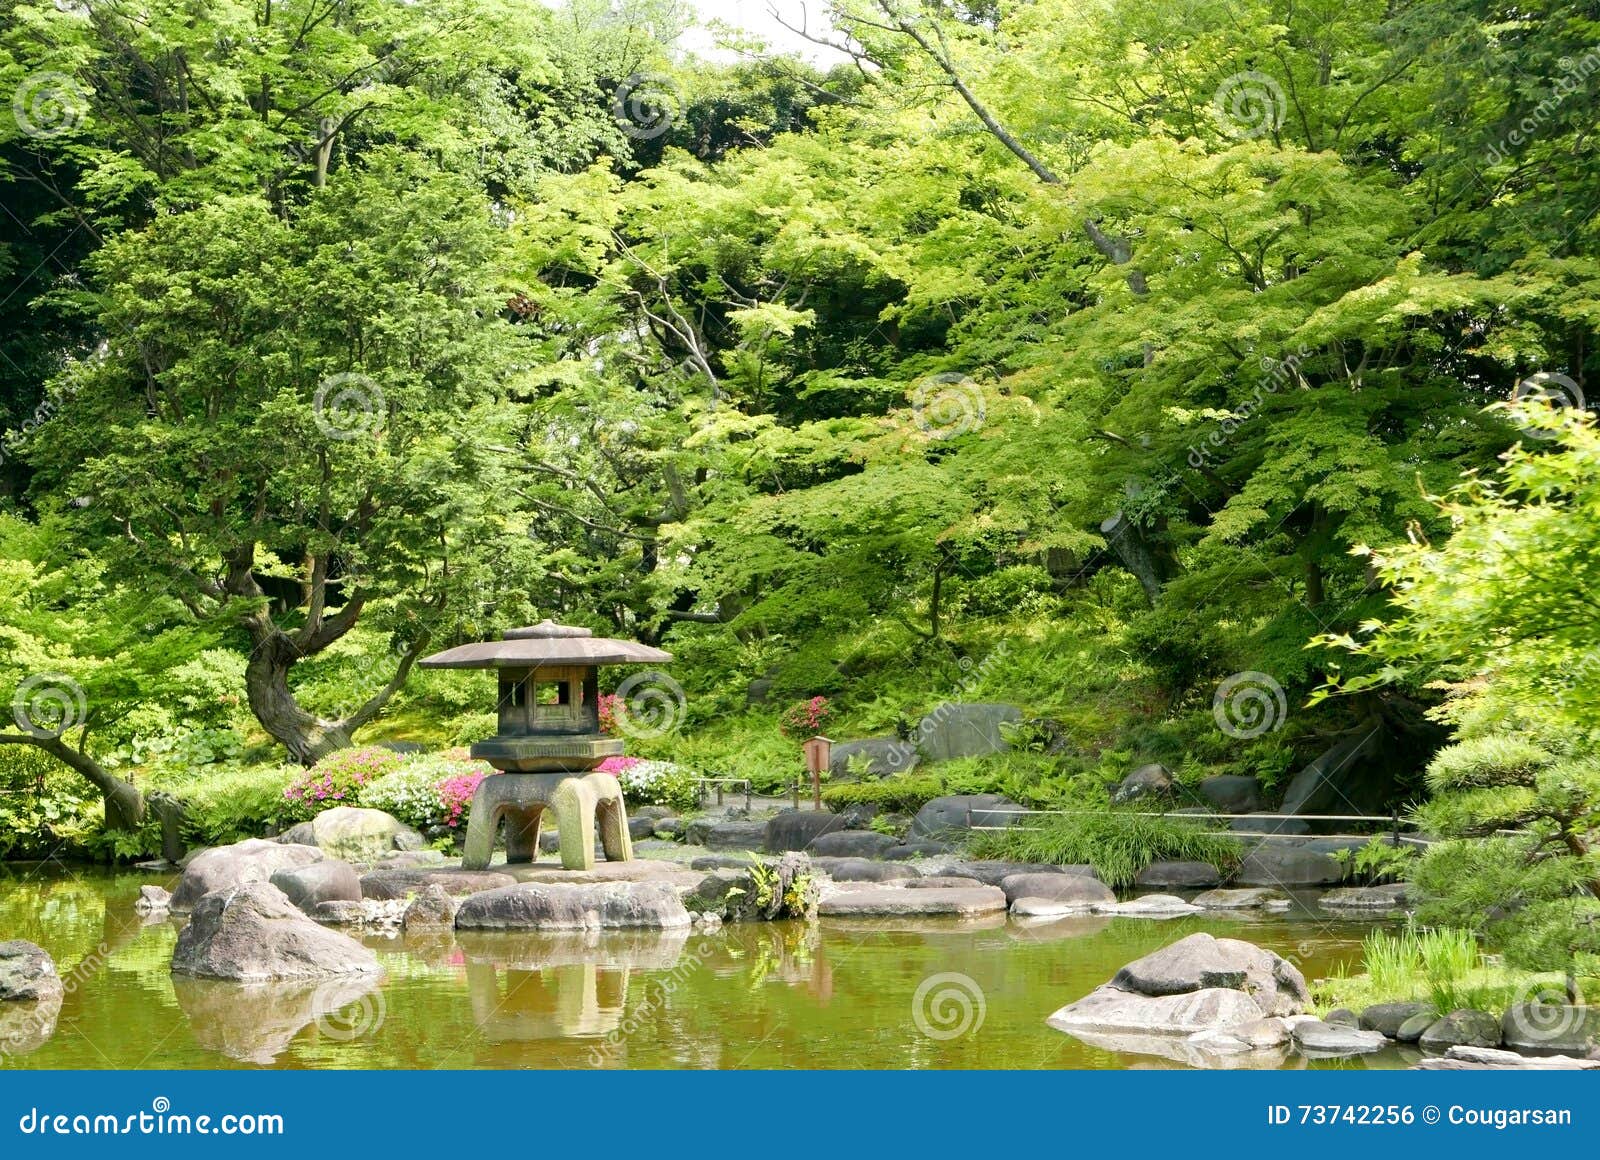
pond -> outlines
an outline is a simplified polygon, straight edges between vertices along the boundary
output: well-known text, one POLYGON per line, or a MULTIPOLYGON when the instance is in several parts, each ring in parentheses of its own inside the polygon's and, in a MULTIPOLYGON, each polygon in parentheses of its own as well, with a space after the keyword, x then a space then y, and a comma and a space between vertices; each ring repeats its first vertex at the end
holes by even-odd
MULTIPOLYGON (((0 939, 25 938, 49 950, 69 988, 55 1033, 47 1043, 0 1066, 49 1069, 336 1068, 398 1069, 639 1068, 1139 1068, 1184 1066, 1174 1060, 1094 1049, 1046 1026, 1048 1014, 1105 981, 1123 964, 1195 930, 1249 939, 1293 959, 1311 979, 1357 963, 1366 923, 1330 920, 1308 908, 1263 918, 1186 918, 1169 921, 1089 917, 1035 923, 910 921, 744 924, 709 933, 578 935, 467 934, 367 940, 388 971, 382 983, 260 987, 172 978, 168 970, 178 924, 136 916, 133 900, 152 876, 52 865, 0 867, 0 939)), ((1388 1068, 1409 1062, 1396 1050, 1345 1062, 1290 1059, 1286 1066, 1388 1068)))

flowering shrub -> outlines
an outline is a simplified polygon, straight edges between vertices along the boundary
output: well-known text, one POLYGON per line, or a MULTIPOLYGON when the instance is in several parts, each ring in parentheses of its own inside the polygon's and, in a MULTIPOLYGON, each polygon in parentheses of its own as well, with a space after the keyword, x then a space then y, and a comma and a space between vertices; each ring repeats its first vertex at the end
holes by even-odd
POLYGON ((440 754, 416 757, 399 769, 369 783, 361 792, 361 803, 369 807, 383 810, 423 832, 460 831, 469 820, 471 800, 479 785, 492 771, 486 763, 471 760, 465 749, 457 748, 440 754))
POLYGON ((782 714, 779 724, 781 731, 788 736, 799 739, 806 739, 820 734, 827 721, 834 715, 827 697, 816 696, 792 706, 782 714))
POLYGON ((617 707, 621 699, 617 694, 601 694, 597 701, 600 729, 602 733, 611 734, 616 733, 617 717, 617 707))
POLYGON ((664 761, 649 761, 631 757, 607 758, 596 770, 617 776, 627 802, 636 805, 662 805, 681 810, 692 808, 697 803, 693 771, 687 767, 664 761))
POLYGON ((405 762, 402 756, 381 747, 361 747, 340 750, 324 758, 285 788, 283 794, 292 814, 304 820, 337 805, 357 803, 362 787, 401 766, 405 762))

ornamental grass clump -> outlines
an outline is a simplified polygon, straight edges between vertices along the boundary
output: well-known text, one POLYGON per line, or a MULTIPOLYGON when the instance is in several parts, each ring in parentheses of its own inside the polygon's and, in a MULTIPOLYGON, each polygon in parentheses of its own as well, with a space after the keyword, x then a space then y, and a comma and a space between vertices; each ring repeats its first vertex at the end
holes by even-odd
POLYGON ((1092 813, 1038 817, 1001 830, 975 832, 968 850, 976 858, 1069 865, 1089 863, 1109 887, 1132 887, 1138 873, 1156 861, 1191 861, 1208 863, 1227 873, 1241 859, 1237 841, 1205 831, 1206 821, 1146 816, 1136 813, 1110 810, 1092 813))

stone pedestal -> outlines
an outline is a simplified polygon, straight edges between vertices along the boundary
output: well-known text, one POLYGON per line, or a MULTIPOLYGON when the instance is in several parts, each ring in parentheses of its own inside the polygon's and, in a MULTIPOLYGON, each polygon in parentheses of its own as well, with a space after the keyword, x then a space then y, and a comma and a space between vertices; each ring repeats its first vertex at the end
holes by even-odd
POLYGON ((487 869, 492 857, 497 829, 502 820, 506 821, 507 861, 512 864, 535 862, 539 851, 539 837, 545 810, 553 810, 559 833, 562 864, 568 870, 592 870, 595 864, 594 849, 597 823, 607 861, 631 861, 632 851, 624 800, 618 780, 609 774, 534 773, 506 772, 485 777, 474 796, 465 843, 463 867, 470 870, 487 869))

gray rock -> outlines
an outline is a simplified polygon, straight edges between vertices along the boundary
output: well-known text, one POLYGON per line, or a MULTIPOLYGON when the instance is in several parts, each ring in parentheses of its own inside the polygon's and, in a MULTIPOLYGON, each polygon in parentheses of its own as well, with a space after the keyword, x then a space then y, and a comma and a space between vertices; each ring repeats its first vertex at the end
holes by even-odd
POLYGON ((456 869, 423 869, 409 870, 376 870, 363 875, 360 880, 362 895, 365 899, 382 901, 404 899, 421 891, 431 884, 438 884, 447 894, 457 897, 514 885, 517 879, 508 874, 496 871, 472 871, 456 869))
POLYGON ((355 940, 317 924, 298 910, 278 888, 263 881, 214 891, 202 897, 194 909, 189 923, 179 935, 171 963, 175 974, 247 982, 369 974, 381 971, 375 955, 355 940))
POLYGON ((1275 844, 1264 844, 1244 857, 1235 878, 1238 883, 1246 885, 1266 885, 1284 887, 1336 884, 1343 878, 1343 867, 1328 854, 1291 847, 1285 848, 1275 844))
POLYGON ((1234 988, 1218 987, 1158 996, 1145 995, 1105 984, 1084 997, 1059 1009, 1046 1019, 1050 1026, 1069 1033, 1118 1033, 1134 1035, 1187 1036, 1201 1031, 1258 1023, 1266 1014, 1252 996, 1234 988))
POLYGON ((1425 1032, 1439 1019, 1431 1006, 1424 1005, 1424 1010, 1408 1018, 1398 1026, 1393 1038, 1402 1043, 1413 1044, 1417 1043, 1425 1032))
POLYGON ((879 859, 899 842, 894 837, 868 830, 843 830, 819 836, 810 847, 817 856, 874 859, 879 859))
POLYGON ((672 818, 677 816, 675 811, 669 807, 656 805, 634 806, 629 805, 628 809, 630 818, 638 818, 656 821, 672 818))
POLYGON ((161 914, 170 910, 172 895, 164 888, 152 885, 142 885, 135 906, 136 913, 143 915, 161 914))
POLYGON ((902 863, 877 862, 863 859, 820 857, 812 858, 813 866, 837 882, 893 882, 922 876, 916 868, 902 863))
POLYGON ((909 889, 971 888, 986 885, 972 878, 953 876, 933 876, 927 877, 903 880, 903 885, 909 889))
POLYGON ((1229 830, 1240 833, 1258 833, 1288 835, 1303 835, 1310 832, 1310 824, 1300 818, 1280 818, 1268 815, 1257 817, 1235 818, 1229 821, 1229 830))
POLYGON ((865 772, 870 776, 881 777, 910 770, 918 764, 920 756, 915 746, 892 736, 846 741, 832 746, 830 753, 830 772, 835 775, 847 773, 853 758, 866 758, 865 772))
POLYGON ((387 813, 375 809, 341 806, 324 811, 309 822, 298 825, 285 834, 281 840, 288 843, 315 846, 330 857, 353 862, 371 863, 391 851, 415 851, 426 847, 426 842, 418 832, 387 813))
POLYGON ((654 823, 653 831, 654 837, 671 840, 684 836, 686 824, 682 818, 673 817, 659 820, 654 823))
POLYGON ((0 1002, 59 1002, 64 994, 64 988, 51 956, 37 945, 21 940, 0 941, 0 1002))
POLYGON ((876 803, 850 803, 841 806, 836 812, 842 823, 840 828, 852 830, 871 828, 870 823, 881 811, 876 803))
POLYGON ((1194 904, 1204 909, 1226 911, 1264 909, 1286 909, 1291 903, 1285 894, 1269 887, 1248 887, 1232 889, 1215 889, 1201 893, 1193 899, 1194 904))
POLYGON ((846 828, 844 819, 837 814, 821 811, 784 810, 773 816, 766 824, 763 848, 770 852, 797 851, 810 851, 814 842, 820 837, 846 828))
POLYGON ((1357 1013, 1347 1008, 1337 1008, 1332 1010, 1322 1020, 1330 1025, 1352 1027, 1360 1027, 1360 1020, 1357 1013))
POLYGON ((1171 918, 1200 912, 1201 908, 1177 896, 1165 894, 1148 894, 1116 905, 1110 910, 1119 916, 1153 918, 1171 918))
POLYGON ((1003 725, 1020 723, 1023 718, 1021 710, 1014 705, 944 702, 923 718, 916 730, 916 747, 932 762, 991 755, 1008 751, 1010 746, 1002 730, 1003 725))
POLYGON ((540 931, 623 929, 671 930, 690 926, 689 913, 675 890, 664 884, 645 882, 617 882, 584 885, 521 884, 472 895, 461 903, 456 916, 457 930, 517 930, 540 931))
POLYGON ((951 848, 948 843, 923 839, 911 841, 893 847, 884 853, 884 858, 888 860, 903 861, 946 854, 951 848))
POLYGON ((1256 812, 1262 808, 1261 784, 1255 777, 1236 775, 1219 775, 1203 779, 1198 786, 1198 794, 1221 813, 1230 814, 1242 814, 1256 812))
MULTIPOLYGON (((410 869, 428 867, 443 867, 448 861, 442 852, 432 849, 415 851, 392 851, 385 854, 371 864, 371 869, 410 869)), ((458 859, 454 865, 460 865, 458 859)))
POLYGON ((1180 862, 1154 862, 1138 873, 1134 884, 1143 887, 1215 887, 1222 881, 1222 875, 1215 867, 1203 862, 1184 861, 1180 862))
POLYGON ((402 926, 406 931, 453 928, 458 906, 457 901, 448 894, 440 884, 428 884, 407 907, 402 917, 402 926))
POLYGON ((680 893, 685 908, 694 914, 710 914, 725 922, 767 921, 785 918, 805 919, 814 915, 821 892, 821 882, 809 857, 801 852, 788 852, 769 862, 764 862, 759 872, 751 867, 713 870, 692 887, 680 893))
POLYGON ((648 840, 654 836, 655 820, 650 818, 630 817, 628 823, 630 838, 634 841, 648 840))
POLYGON ((1007 905, 1004 892, 994 887, 923 889, 913 890, 895 886, 864 886, 846 890, 825 891, 818 911, 826 917, 949 916, 971 917, 1004 912, 1007 905))
POLYGON ((327 901, 359 901, 363 896, 360 877, 352 866, 340 860, 327 859, 304 866, 281 870, 272 875, 270 882, 284 893, 295 906, 309 914, 319 903, 327 901))
POLYGON ((1482 1047, 1488 1048, 1499 1047, 1501 1040, 1501 1021, 1490 1013, 1471 1009, 1454 1011, 1433 1023, 1421 1036, 1418 1043, 1424 1050, 1441 1053, 1454 1046, 1482 1047))
MULTIPOLYGON (((1394 1002, 1368 1006, 1362 1010, 1358 1025, 1363 1029, 1376 1031, 1390 1038, 1399 1039, 1401 1031, 1407 1022, 1421 1015, 1434 1016, 1430 1005, 1419 1002, 1394 1002)), ((1417 1037, 1421 1034, 1420 1028, 1417 1037)), ((1415 1042, 1415 1037, 1410 1041, 1415 1042)))
POLYGON ((763 822, 737 821, 720 821, 707 826, 702 841, 695 842, 694 822, 690 823, 689 840, 713 850, 760 850, 764 847, 767 825, 763 822))
POLYGON ((1111 799, 1114 804, 1121 804, 1136 800, 1163 797, 1171 794, 1175 786, 1174 774, 1166 767, 1158 763, 1151 763, 1136 768, 1112 790, 1111 799))
POLYGON ((966 860, 945 858, 931 860, 923 864, 923 873, 975 878, 988 885, 998 886, 1008 877, 1018 874, 1052 874, 1096 878, 1097 874, 1092 867, 1085 865, 1058 865, 1038 863, 1026 863, 995 860, 966 860))
POLYGON ((972 827, 996 827, 1014 824, 1021 819, 1020 806, 1001 795, 988 793, 973 795, 954 795, 936 798, 926 803, 913 818, 910 834, 911 839, 960 837, 972 827))
POLYGON ((171 899, 171 910, 177 913, 189 912, 206 894, 226 888, 268 882, 274 873, 322 861, 326 856, 322 849, 312 846, 252 839, 232 845, 207 849, 189 860, 179 884, 171 899))
POLYGON ((1362 912, 1382 914, 1405 908, 1407 900, 1407 886, 1403 883, 1362 887, 1348 887, 1330 891, 1319 898, 1318 905, 1324 909, 1342 912, 1362 912))
POLYGON ((1506 1047, 1526 1052, 1581 1056, 1600 1048, 1600 1011, 1583 1006, 1534 1002, 1514 1004, 1508 1009, 1502 1021, 1502 1040, 1506 1047))
POLYGON ((1294 965, 1272 951, 1241 940, 1216 938, 1206 933, 1194 933, 1121 968, 1108 985, 1147 996, 1166 996, 1219 988, 1246 991, 1260 1006, 1262 1015, 1293 1015, 1304 1011, 1311 997, 1305 979, 1294 965))
POLYGON ((1368 813, 1386 796, 1393 783, 1392 774, 1384 769, 1383 750, 1385 732, 1379 728, 1361 731, 1339 741, 1296 774, 1286 786, 1282 810, 1286 814, 1335 814, 1368 813))
POLYGON ((1421 1060, 1413 1066, 1413 1070, 1600 1070, 1600 1060, 1584 1059, 1567 1056, 1529 1057, 1511 1051, 1458 1045, 1448 1049, 1442 1057, 1421 1060))
POLYGON ((757 855, 749 852, 741 854, 706 855, 692 859, 689 865, 693 871, 707 872, 724 869, 744 869, 763 860, 757 855))
POLYGON ((1389 1044, 1382 1034, 1347 1025, 1333 1024, 1318 1020, 1299 1022, 1291 1029, 1291 1036, 1301 1052, 1311 1057, 1328 1058, 1366 1054, 1382 1050, 1389 1044))
POLYGON ((1080 911, 1087 911, 1098 906, 1115 906, 1116 897, 1113 891, 1097 879, 1084 876, 1050 873, 1018 873, 1009 875, 1001 880, 1000 885, 1008 901, 1014 902, 1022 898, 1041 899, 1071 905, 1080 911))

